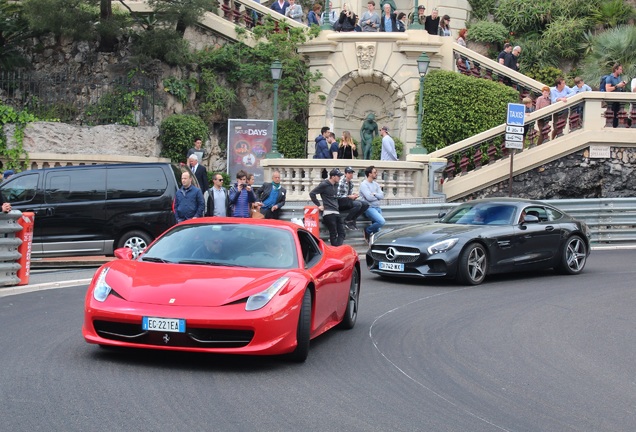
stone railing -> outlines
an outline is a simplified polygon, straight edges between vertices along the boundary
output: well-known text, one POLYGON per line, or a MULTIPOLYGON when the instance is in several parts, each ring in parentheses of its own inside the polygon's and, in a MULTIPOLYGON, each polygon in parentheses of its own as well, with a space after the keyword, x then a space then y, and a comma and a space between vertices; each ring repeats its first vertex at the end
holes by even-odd
MULTIPOLYGON (((207 12, 198 20, 200 25, 219 33, 232 40, 236 41, 240 41, 248 45, 253 46, 256 42, 250 37, 241 36, 242 31, 237 31, 237 27, 248 31, 255 26, 263 23, 264 16, 268 15, 276 24, 276 32, 281 23, 285 23, 286 26, 291 27, 307 28, 307 26, 297 22, 273 11, 269 8, 262 5, 252 0, 220 0, 218 8, 215 13, 211 12, 207 12)), ((152 13, 153 9, 144 1, 122 1, 131 12, 138 13, 152 13)))
POLYGON ((453 42, 453 56, 461 58, 462 62, 456 62, 455 66, 455 70, 465 75, 480 78, 497 81, 510 86, 518 90, 520 94, 520 100, 525 97, 530 95, 534 98, 541 95, 541 88, 545 85, 540 82, 528 77, 476 52, 462 46, 453 42), (470 69, 466 68, 465 59, 469 59, 470 69))
POLYGON ((364 169, 372 164, 378 171, 377 181, 383 188, 387 201, 399 203, 423 203, 428 195, 428 164, 423 162, 351 160, 299 159, 265 159, 260 162, 265 170, 264 179, 270 179, 272 170, 277 169, 281 172, 281 182, 287 189, 287 201, 309 201, 309 192, 323 180, 323 176, 332 169, 337 167, 344 172, 345 167, 350 166, 358 172, 353 176, 356 187, 365 179, 364 169))
POLYGON ((462 141, 434 152, 429 155, 436 158, 446 158, 448 162, 444 174, 444 192, 450 201, 503 180, 509 173, 509 163, 511 151, 515 151, 514 175, 521 173, 590 145, 629 146, 636 142, 636 93, 619 93, 585 92, 572 97, 566 103, 560 102, 549 106, 526 116, 525 121, 528 131, 521 150, 510 150, 505 148, 505 125, 501 125, 462 141), (612 127, 614 117, 613 108, 615 103, 619 105, 617 129, 612 127))
MULTIPOLYGON (((119 163, 131 163, 170 162, 169 158, 113 155, 77 154, 38 153, 29 153, 29 169, 34 169, 58 167, 63 166, 86 165, 108 164, 119 163)), ((0 160, 5 167, 7 161, 0 160)))

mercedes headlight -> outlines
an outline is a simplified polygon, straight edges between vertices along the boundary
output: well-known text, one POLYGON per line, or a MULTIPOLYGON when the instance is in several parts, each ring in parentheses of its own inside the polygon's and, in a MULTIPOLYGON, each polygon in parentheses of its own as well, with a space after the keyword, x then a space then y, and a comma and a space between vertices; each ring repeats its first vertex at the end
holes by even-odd
POLYGON ((245 309, 249 311, 257 310, 263 308, 288 282, 290 278, 288 277, 282 277, 277 280, 265 290, 253 295, 248 297, 245 309))
POLYGON ((438 242, 428 247, 427 250, 430 255, 446 252, 447 251, 454 247, 458 240, 457 238, 453 238, 438 242))
POLYGON ((105 268, 101 273, 96 282, 93 289, 93 295, 94 299, 100 302, 104 302, 110 293, 112 289, 105 281, 109 268, 105 268))

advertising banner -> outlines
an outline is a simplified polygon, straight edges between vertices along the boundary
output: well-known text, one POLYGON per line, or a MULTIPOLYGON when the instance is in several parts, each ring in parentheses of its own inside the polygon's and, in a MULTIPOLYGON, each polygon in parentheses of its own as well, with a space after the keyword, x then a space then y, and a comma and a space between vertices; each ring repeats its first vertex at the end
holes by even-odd
POLYGON ((263 184, 263 169, 260 163, 271 150, 273 130, 273 120, 228 119, 228 173, 233 184, 236 180, 236 175, 238 171, 242 170, 255 175, 255 185, 259 186, 263 184))

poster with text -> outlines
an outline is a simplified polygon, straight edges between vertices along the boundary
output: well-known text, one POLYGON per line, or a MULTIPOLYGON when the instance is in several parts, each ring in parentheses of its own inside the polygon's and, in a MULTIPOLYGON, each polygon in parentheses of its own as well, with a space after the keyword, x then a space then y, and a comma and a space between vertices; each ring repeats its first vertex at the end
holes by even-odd
POLYGON ((259 186, 263 184, 264 178, 264 173, 260 163, 271 150, 273 130, 273 120, 228 119, 228 173, 233 185, 236 181, 236 174, 241 170, 255 175, 255 185, 259 186))

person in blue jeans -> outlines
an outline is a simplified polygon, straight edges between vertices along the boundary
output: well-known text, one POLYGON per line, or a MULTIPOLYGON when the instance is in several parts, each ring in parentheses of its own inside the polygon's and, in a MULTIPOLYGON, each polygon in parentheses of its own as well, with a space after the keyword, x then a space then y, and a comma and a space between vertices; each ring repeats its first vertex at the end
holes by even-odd
POLYGON ((370 166, 365 169, 366 179, 361 183, 359 192, 361 201, 367 203, 370 207, 364 212, 365 216, 371 220, 372 224, 364 229, 364 235, 365 241, 368 243, 371 236, 379 231, 385 224, 385 220, 382 214, 382 210, 380 206, 380 201, 384 198, 384 194, 380 186, 376 181, 377 177, 377 171, 374 166, 370 166))

